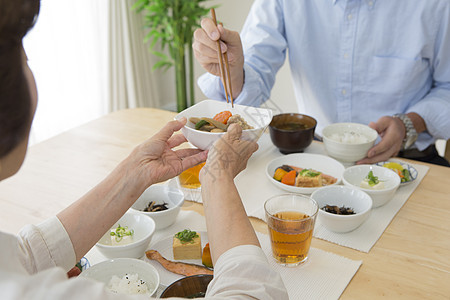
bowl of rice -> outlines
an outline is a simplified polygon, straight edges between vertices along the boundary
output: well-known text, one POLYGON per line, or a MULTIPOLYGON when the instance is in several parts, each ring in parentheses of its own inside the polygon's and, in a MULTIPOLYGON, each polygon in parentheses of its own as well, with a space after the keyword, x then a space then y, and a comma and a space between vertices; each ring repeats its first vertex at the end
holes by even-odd
POLYGON ((119 258, 101 262, 94 265, 82 272, 79 276, 97 281, 103 283, 106 289, 114 293, 129 295, 134 295, 141 294, 151 296, 155 294, 160 282, 159 274, 154 266, 141 260, 130 258, 119 258))
POLYGON ((355 123, 336 123, 326 126, 322 132, 323 140, 328 155, 343 162, 353 163, 366 157, 369 150, 374 144, 378 136, 378 132, 366 125, 355 123))

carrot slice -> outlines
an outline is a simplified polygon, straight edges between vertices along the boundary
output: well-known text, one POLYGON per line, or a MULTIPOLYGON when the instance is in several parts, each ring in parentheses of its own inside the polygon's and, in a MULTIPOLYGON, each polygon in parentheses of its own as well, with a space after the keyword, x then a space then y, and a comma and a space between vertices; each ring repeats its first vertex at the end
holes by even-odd
POLYGON ((232 115, 233 114, 229 111, 223 111, 215 115, 213 119, 220 122, 224 124, 227 124, 228 120, 232 115))
POLYGON ((292 170, 282 177, 281 182, 285 184, 294 186, 295 185, 295 181, 296 175, 297 174, 295 170, 292 170))

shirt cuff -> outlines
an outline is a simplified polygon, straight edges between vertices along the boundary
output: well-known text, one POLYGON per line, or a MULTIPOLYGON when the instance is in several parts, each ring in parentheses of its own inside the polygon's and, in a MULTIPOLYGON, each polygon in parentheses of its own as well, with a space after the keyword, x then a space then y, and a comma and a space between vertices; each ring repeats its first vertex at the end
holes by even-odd
POLYGON ((68 234, 64 227, 58 218, 55 216, 51 218, 38 225, 37 226, 47 247, 49 253, 56 266, 60 266, 65 270, 70 270, 76 263, 76 257, 74 249, 72 243, 68 234))

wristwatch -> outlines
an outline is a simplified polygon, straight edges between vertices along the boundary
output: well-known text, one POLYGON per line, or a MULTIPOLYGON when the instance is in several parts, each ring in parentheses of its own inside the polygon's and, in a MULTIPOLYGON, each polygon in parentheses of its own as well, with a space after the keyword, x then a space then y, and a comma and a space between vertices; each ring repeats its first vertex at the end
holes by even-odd
POLYGON ((404 150, 408 149, 414 144, 418 137, 417 131, 416 131, 412 121, 411 120, 408 115, 404 114, 396 114, 392 116, 399 119, 403 122, 403 123, 406 129, 406 136, 403 141, 402 150, 404 150))

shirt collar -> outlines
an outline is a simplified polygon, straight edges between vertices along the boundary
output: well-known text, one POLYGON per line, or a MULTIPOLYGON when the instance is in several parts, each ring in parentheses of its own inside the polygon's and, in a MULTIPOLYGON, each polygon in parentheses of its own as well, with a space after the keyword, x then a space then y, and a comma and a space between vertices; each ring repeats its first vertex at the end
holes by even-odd
MULTIPOLYGON (((376 0, 363 0, 363 2, 364 2, 370 7, 368 8, 372 8, 375 4, 376 0)), ((333 1, 333 5, 334 5, 339 1, 343 1, 341 0, 331 0, 333 1)))

